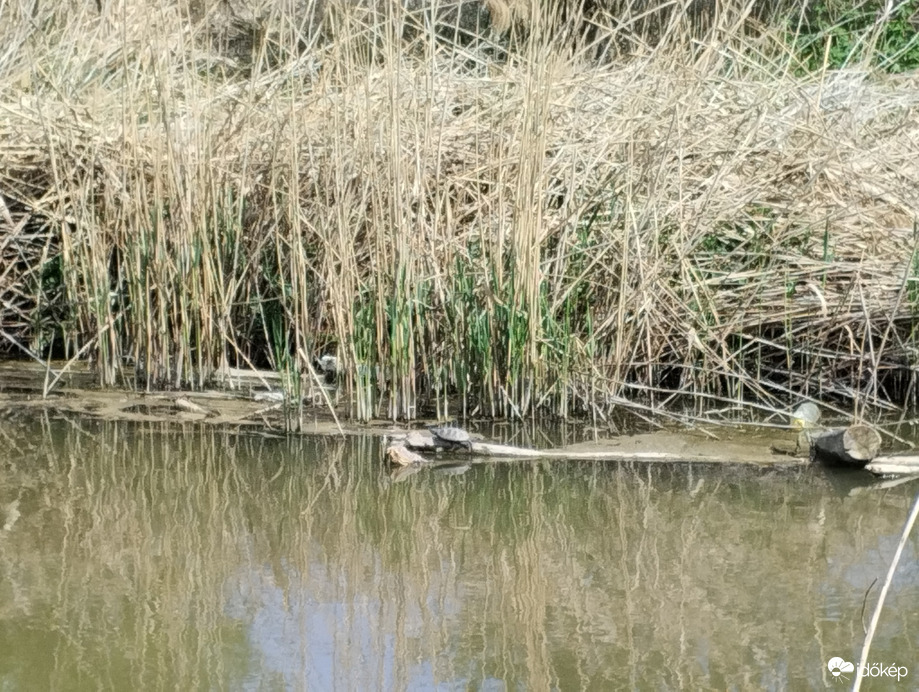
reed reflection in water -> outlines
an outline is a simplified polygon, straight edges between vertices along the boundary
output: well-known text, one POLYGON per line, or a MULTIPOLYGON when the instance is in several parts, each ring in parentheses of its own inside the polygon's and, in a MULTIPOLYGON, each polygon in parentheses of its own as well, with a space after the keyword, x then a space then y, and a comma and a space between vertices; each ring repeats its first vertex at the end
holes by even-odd
MULTIPOLYGON (((0 423, 0 578, 0 686, 9 689, 620 689, 779 689, 830 684, 825 664, 833 655, 856 661, 862 637, 862 601, 873 578, 883 577, 911 501, 911 487, 851 494, 865 479, 829 475, 817 469, 783 473, 709 467, 547 463, 476 466, 460 476, 424 471, 396 484, 385 474, 379 439, 274 438, 195 427, 144 426, 49 418, 35 421, 9 416, 0 423)), ((891 593, 871 660, 914 666, 919 578, 913 538, 891 593)))

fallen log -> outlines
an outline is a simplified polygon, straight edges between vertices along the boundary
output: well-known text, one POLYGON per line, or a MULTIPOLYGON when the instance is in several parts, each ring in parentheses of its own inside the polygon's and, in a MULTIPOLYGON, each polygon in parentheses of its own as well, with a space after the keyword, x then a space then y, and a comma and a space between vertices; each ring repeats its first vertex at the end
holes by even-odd
MULTIPOLYGON (((453 454, 466 457, 473 456, 472 463, 484 463, 514 460, 541 460, 604 461, 658 463, 745 463, 771 465, 797 465, 807 460, 783 458, 776 455, 763 454, 764 449, 736 445, 713 443, 702 445, 671 436, 652 435, 623 437, 590 450, 564 448, 536 450, 476 440, 471 440, 471 450, 454 450, 453 454), (648 447, 654 447, 659 443, 673 451, 650 451, 648 447), (673 445, 674 439, 681 439, 680 445, 673 445)), ((441 451, 445 447, 427 431, 413 430, 392 437, 390 448, 399 447, 408 451, 441 451)), ((437 461, 420 457, 421 461, 411 463, 439 464, 437 461)), ((404 458, 403 452, 392 452, 399 458, 404 458)))
POLYGON ((881 437, 875 429, 868 426, 854 425, 846 428, 841 428, 810 434, 811 454, 812 459, 831 466, 839 466, 855 468, 863 468, 877 456, 881 445, 881 437))
MULTIPOLYGON (((724 463, 795 464, 801 461, 778 461, 781 457, 774 455, 771 459, 744 460, 734 447, 725 455, 650 451, 635 449, 604 449, 597 451, 584 451, 568 449, 535 450, 475 440, 470 451, 462 450, 455 453, 476 456, 468 463, 485 463, 506 460, 565 460, 680 463, 724 463)), ((877 456, 881 442, 880 435, 872 428, 865 426, 843 428, 808 434, 812 459, 833 465, 863 468, 877 475, 919 475, 919 455, 899 455, 877 456)), ((397 473, 403 475, 421 467, 435 468, 444 465, 443 461, 424 457, 413 450, 437 451, 443 447, 426 431, 410 431, 393 437, 386 450, 386 459, 400 469, 397 473)))
POLYGON ((897 454, 893 455, 876 456, 865 468, 872 473, 882 476, 905 475, 919 475, 919 455, 911 454, 897 454))
MULTIPOLYGON (((538 458, 545 456, 544 452, 536 450, 496 444, 472 440, 471 447, 468 451, 457 450, 459 454, 472 452, 493 457, 538 458)), ((413 430, 405 434, 403 440, 406 447, 413 450, 422 450, 441 451, 445 450, 445 445, 428 432, 419 430, 413 430)))

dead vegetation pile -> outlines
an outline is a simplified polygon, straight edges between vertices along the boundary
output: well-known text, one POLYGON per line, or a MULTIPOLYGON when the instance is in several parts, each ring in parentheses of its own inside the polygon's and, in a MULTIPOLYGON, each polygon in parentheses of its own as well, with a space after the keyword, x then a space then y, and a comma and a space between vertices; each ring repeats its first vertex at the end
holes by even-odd
MULTIPOLYGON (((495 60, 494 45, 458 44, 416 37, 407 43, 395 17, 377 17, 372 45, 355 49, 367 27, 344 12, 335 37, 310 43, 284 11, 270 14, 274 48, 262 42, 244 73, 230 68, 207 23, 179 3, 122 3, 117 11, 41 11, 37 19, 2 8, 0 75, 0 339, 8 353, 92 357, 104 382, 118 383, 130 369, 140 385, 202 386, 220 366, 268 365, 288 373, 294 391, 314 354, 337 351, 356 414, 414 417, 436 404, 438 414, 608 416, 616 406, 671 408, 693 400, 701 411, 740 403, 774 407, 801 396, 880 405, 905 403, 915 392, 919 170, 919 77, 886 77, 859 69, 803 74, 769 31, 753 39, 742 28, 743 15, 729 16, 690 41, 683 33, 605 61, 535 30, 517 52, 495 60)), ((612 44, 626 45, 615 29, 604 29, 612 44)))

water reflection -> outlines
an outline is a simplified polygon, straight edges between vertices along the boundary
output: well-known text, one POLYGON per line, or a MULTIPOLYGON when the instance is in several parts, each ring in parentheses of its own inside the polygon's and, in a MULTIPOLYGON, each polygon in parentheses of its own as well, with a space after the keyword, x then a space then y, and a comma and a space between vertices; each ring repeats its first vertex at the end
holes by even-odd
MULTIPOLYGON (((739 468, 552 463, 475 466, 462 473, 417 473, 394 480, 384 471, 378 440, 283 438, 196 428, 145 426, 45 418, 38 421, 6 419, 0 425, 0 686, 13 689, 159 688, 194 689, 708 689, 782 689, 828 685, 825 662, 835 655, 855 660, 862 640, 862 603, 873 578, 883 579, 916 488, 908 484, 864 493, 866 478, 808 470, 772 472, 739 468)), ((913 537, 889 598, 871 659, 914 667, 919 576, 913 537)))

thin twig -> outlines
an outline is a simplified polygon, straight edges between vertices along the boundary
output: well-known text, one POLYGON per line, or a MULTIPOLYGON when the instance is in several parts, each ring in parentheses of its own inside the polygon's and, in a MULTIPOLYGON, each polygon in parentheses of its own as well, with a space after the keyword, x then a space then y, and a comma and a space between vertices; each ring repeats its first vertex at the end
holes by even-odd
POLYGON ((878 624, 885 599, 904 548, 919 513, 919 493, 917 493, 912 509, 906 522, 882 588, 865 638, 853 688, 853 692, 859 691, 863 677, 863 671, 866 667, 871 644, 878 624))

